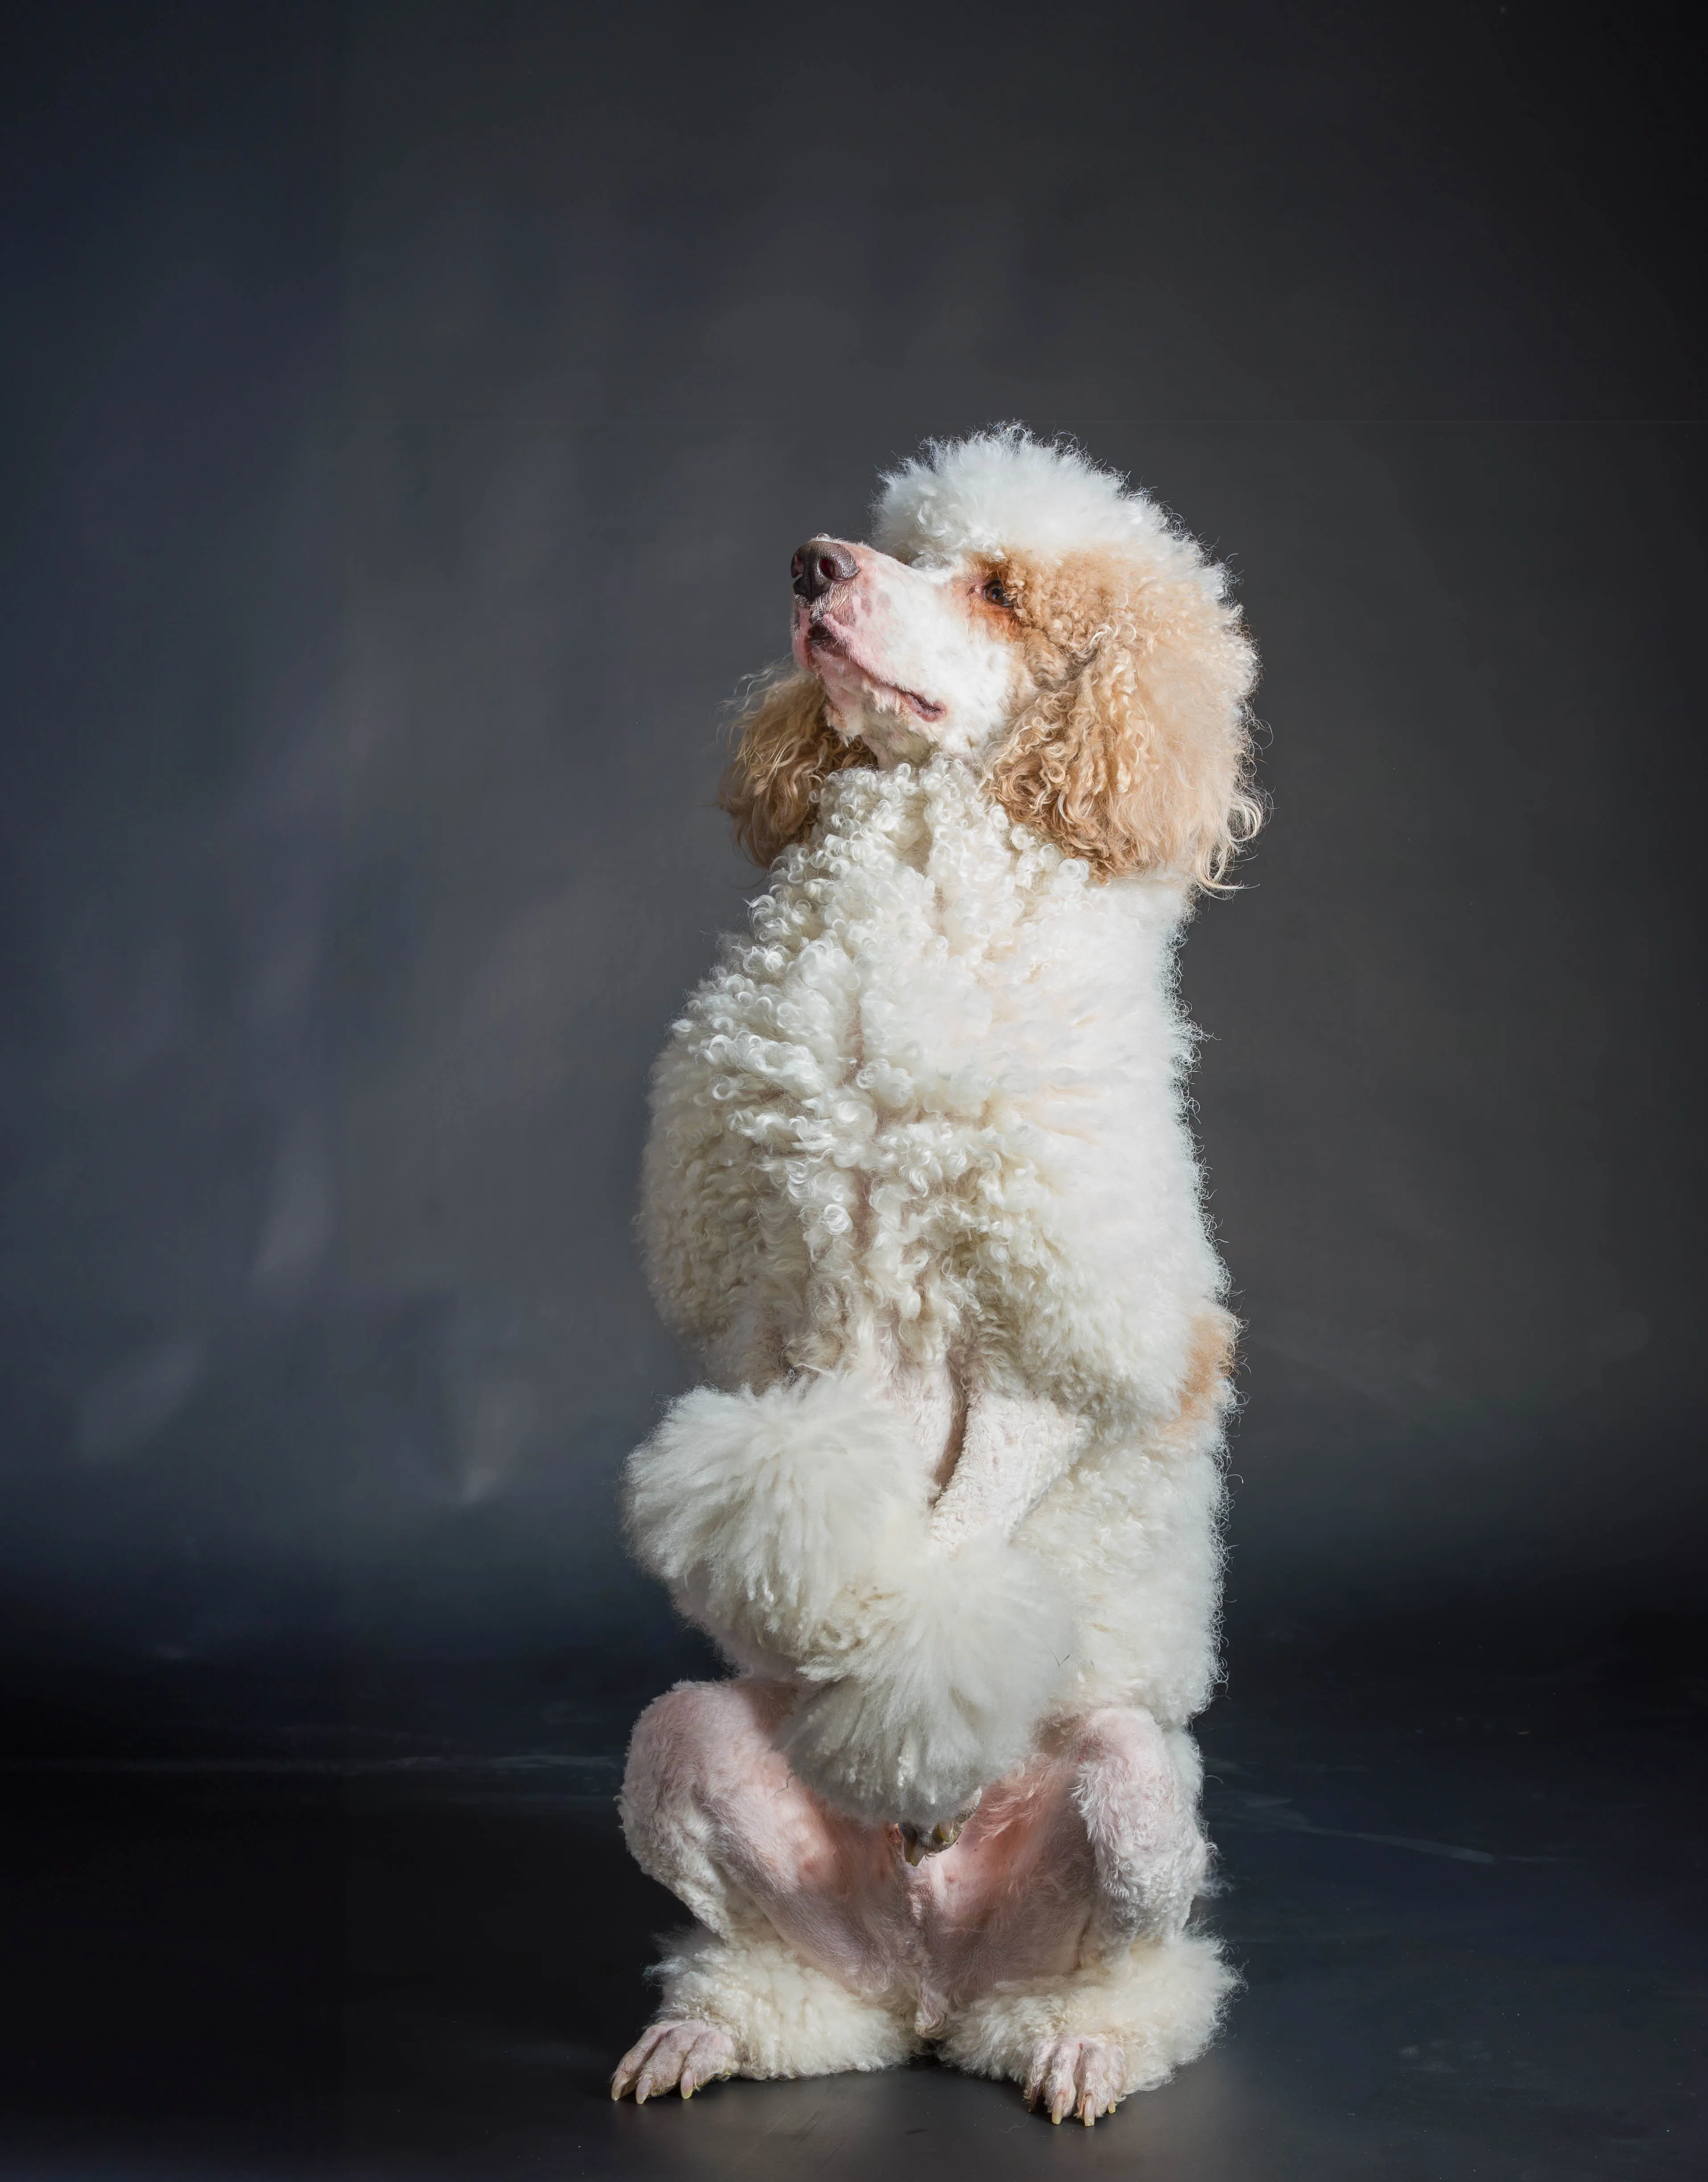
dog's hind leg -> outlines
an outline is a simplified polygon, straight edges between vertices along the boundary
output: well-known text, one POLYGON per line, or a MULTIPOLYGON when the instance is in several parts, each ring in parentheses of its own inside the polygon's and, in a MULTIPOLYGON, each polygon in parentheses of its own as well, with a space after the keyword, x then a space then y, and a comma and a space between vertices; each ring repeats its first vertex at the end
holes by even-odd
POLYGON ((1207 1874, 1210 1850, 1197 1825, 1197 1805, 1202 1769, 1194 1743, 1185 1733, 1167 1734, 1147 1711, 1109 1707, 1086 1715, 1075 1725, 1073 1755, 1077 1763, 1071 1794, 1092 1852, 1096 1891, 1087 1950, 1115 1955, 1135 1940, 1169 1937, 1184 1927, 1207 1874))
POLYGON ((1237 1981, 1211 1937, 1181 1932, 1170 1938, 1136 1942, 1119 1954, 1063 1978, 1013 1982, 961 2006, 940 2048, 943 2059, 969 2073, 1014 2080, 1057 2122, 1070 2116, 1090 2124, 1128 2094, 1158 2085, 1204 2050, 1213 2036, 1224 2001, 1237 1981))
POLYGON ((1234 1981, 1212 1939, 1185 1930, 1209 1855, 1195 1816, 1200 1768, 1189 1738, 1165 1733, 1147 1712, 1109 1707, 1075 1721, 1049 1763, 1057 1781, 1039 1799, 1039 1820, 1054 1867, 1081 1892, 1083 1921, 1074 1966, 1048 1974, 1028 1974, 1024 1952, 1036 1942, 1024 1898, 1009 1909, 1013 1931, 993 1927, 943 2039, 942 2057, 969 2072, 1012 2079, 1056 2121, 1071 2114, 1089 2124, 1130 2092, 1156 2085, 1205 2048, 1234 1981), (1005 1951, 1019 1974, 1000 1974, 1005 1951))
POLYGON ((699 1928, 682 1937, 655 1973, 664 1989, 660 2016, 616 2071, 613 2096, 691 2091, 715 2075, 790 2076, 891 2067, 918 2050, 903 1973, 916 1939, 894 1879, 895 1854, 882 1831, 832 1813, 797 1780, 771 1742, 791 1698, 783 1687, 745 1677, 723 1683, 679 1686, 648 1708, 633 1736, 621 1803, 625 1833, 637 1861, 695 1913, 699 1928))

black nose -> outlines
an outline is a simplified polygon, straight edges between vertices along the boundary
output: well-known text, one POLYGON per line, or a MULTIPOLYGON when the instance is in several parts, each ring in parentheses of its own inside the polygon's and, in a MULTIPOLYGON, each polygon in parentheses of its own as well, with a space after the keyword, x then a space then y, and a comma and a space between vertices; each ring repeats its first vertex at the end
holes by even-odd
POLYGON ((810 540, 796 551, 790 564, 793 594, 808 601, 815 601, 836 584, 850 579, 858 572, 854 557, 843 546, 832 540, 821 537, 810 540))

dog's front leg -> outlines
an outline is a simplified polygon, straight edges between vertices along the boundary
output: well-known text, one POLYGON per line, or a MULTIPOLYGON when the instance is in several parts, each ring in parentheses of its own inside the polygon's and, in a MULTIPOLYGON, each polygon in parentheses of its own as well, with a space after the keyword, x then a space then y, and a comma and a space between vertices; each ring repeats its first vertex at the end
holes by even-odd
POLYGON ((833 1681, 790 1721, 784 1745, 804 1777, 832 1803, 867 1818, 899 1823, 910 1864, 952 1846, 984 1788, 1021 1760, 1070 1662, 1072 1641, 1071 1604, 1049 1572, 1010 1537, 1086 1442, 1085 1427, 1058 1406, 979 1377, 970 1381, 965 1426, 954 1469, 926 1525, 922 1555, 901 1583, 871 1594, 870 1616, 833 1681))
MULTIPOLYGON (((1086 1436, 1081 1421, 1046 1399, 976 1379, 966 1387, 965 1419, 953 1470, 932 1511, 929 1533, 933 1550, 952 1557, 974 1540, 1006 1541, 1079 1453, 1086 1436)), ((907 1861, 915 1865, 954 1846, 980 1800, 977 1792, 959 1812, 927 1828, 904 1821, 901 1827, 907 1861)))

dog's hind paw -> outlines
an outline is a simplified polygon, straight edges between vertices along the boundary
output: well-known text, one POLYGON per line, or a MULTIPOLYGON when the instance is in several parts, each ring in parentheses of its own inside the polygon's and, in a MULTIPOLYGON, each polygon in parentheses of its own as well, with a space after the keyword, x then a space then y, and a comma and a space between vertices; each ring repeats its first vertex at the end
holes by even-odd
POLYGON ((637 2104, 677 2088, 685 2101, 707 2082, 733 2074, 736 2055, 734 2041, 727 2030, 697 2018, 651 2024, 619 2063, 611 2079, 611 2098, 618 2101, 632 2091, 637 2104))
POLYGON ((1071 2113, 1089 2127, 1119 2103, 1125 2075, 1125 2057, 1119 2045, 1112 2040, 1092 2036, 1069 2036, 1039 2041, 1031 2056, 1025 2091, 1028 2107, 1042 2107, 1055 2124, 1071 2113))

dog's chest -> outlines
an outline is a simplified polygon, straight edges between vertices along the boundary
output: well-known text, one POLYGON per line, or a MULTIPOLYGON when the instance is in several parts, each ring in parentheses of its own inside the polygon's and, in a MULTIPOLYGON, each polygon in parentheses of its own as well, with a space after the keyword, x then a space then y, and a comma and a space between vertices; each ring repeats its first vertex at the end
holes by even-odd
MULTIPOLYGON (((1086 872, 991 810, 965 770, 938 763, 917 776, 844 774, 829 785, 820 831, 781 861, 743 935, 690 1000, 655 1076, 645 1221, 654 1281, 677 1321, 706 1343, 739 1338, 743 1325, 788 1324, 797 1361, 807 1318, 837 1354, 860 1326, 882 1322, 918 1360, 938 1359, 968 1330, 1124 1312, 1135 1279, 1173 1261, 1171 1238, 1197 1223, 1191 1145, 1179 1126, 1177 1080, 1185 1037, 1167 977, 1179 899, 1162 890, 1088 884, 1086 872)), ((727 1361, 733 1378, 762 1366, 745 1349, 727 1361)), ((1118 1326, 1092 1344, 1127 1340, 1118 1326)))
POLYGON ((965 783, 927 773, 915 784, 877 776, 849 776, 815 843, 793 856, 754 911, 752 938, 734 946, 704 995, 709 1005, 688 1029, 711 1065, 728 1070, 712 1094, 746 1114, 755 1148, 871 1171, 893 1166, 907 1148, 1007 1126, 1014 1106, 1060 1071, 1094 962, 1086 942, 1085 873, 1038 843, 1020 841, 965 783))

